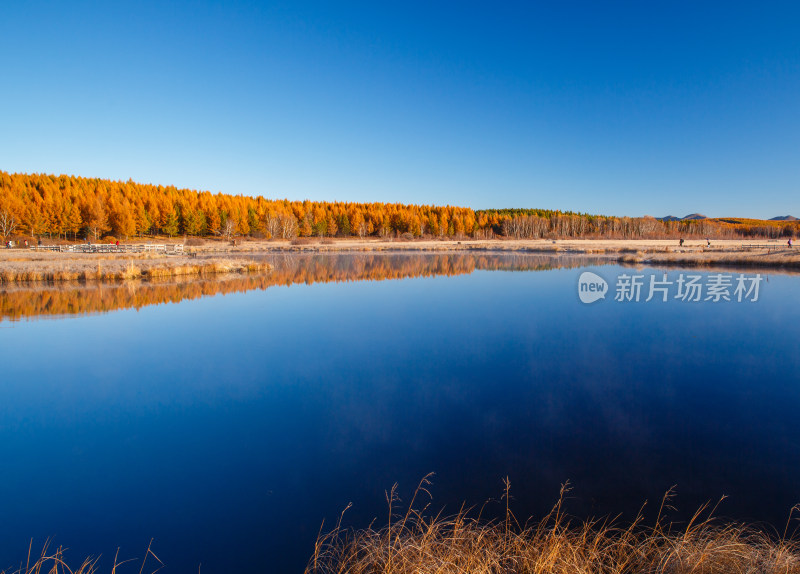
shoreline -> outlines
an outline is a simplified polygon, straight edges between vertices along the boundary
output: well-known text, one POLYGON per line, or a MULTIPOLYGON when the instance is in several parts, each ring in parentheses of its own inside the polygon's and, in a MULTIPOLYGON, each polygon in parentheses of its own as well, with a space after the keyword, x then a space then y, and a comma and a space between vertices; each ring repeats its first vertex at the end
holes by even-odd
MULTIPOLYGON (((800 248, 790 247, 783 241, 712 240, 710 249, 705 240, 686 240, 682 248, 675 239, 657 240, 611 240, 607 239, 529 240, 500 239, 424 240, 402 241, 342 239, 326 240, 311 239, 298 244, 287 241, 252 241, 236 247, 230 247, 230 253, 328 253, 391 252, 416 253, 467 252, 506 254, 525 253, 558 256, 580 255, 599 256, 618 263, 633 265, 658 265, 680 267, 753 267, 780 270, 800 270, 800 248)), ((198 253, 215 253, 213 245, 196 247, 198 253)))
POLYGON ((800 249, 788 247, 785 242, 756 242, 737 240, 712 241, 710 249, 703 240, 687 240, 682 248, 673 240, 515 240, 503 239, 481 240, 366 240, 348 239, 304 239, 299 241, 249 240, 233 245, 220 241, 193 241, 181 255, 114 253, 63 253, 31 249, 0 249, 0 283, 75 281, 114 281, 212 274, 265 272, 272 268, 269 264, 252 260, 255 255, 299 254, 397 253, 418 254, 451 252, 483 254, 538 254, 552 256, 590 255, 629 265, 655 265, 679 267, 709 268, 734 266, 781 270, 800 270, 800 249))

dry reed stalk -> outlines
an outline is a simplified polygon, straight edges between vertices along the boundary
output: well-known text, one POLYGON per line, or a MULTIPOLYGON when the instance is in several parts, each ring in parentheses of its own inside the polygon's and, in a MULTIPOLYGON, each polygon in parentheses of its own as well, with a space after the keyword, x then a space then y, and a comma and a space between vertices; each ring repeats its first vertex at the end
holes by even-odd
MULTIPOLYGON (((396 485, 386 494, 390 510, 390 521, 384 528, 342 529, 340 520, 331 532, 319 534, 305 574, 454 574, 458 573, 505 574, 800 574, 800 547, 796 541, 772 536, 747 525, 716 523, 712 518, 715 509, 702 506, 685 527, 679 530, 672 525, 665 526, 662 514, 669 501, 671 491, 665 495, 654 526, 644 526, 641 511, 633 522, 624 528, 615 525, 613 520, 573 522, 563 511, 562 504, 567 488, 563 487, 556 506, 538 523, 521 526, 513 516, 508 503, 510 486, 506 480, 503 498, 506 503, 505 518, 500 522, 471 517, 463 508, 455 515, 426 517, 423 511, 413 510, 411 504, 401 520, 392 520, 397 505, 396 485)), ((426 476, 415 493, 425 492, 429 481, 426 476)))
MULTIPOLYGON (((0 570, 0 574, 97 574, 100 557, 89 557, 85 559, 76 567, 68 565, 65 556, 66 549, 60 546, 51 554, 50 549, 50 539, 46 540, 38 557, 32 557, 32 541, 30 542, 25 564, 20 564, 15 570, 0 570)), ((154 574, 165 566, 152 550, 152 540, 151 538, 138 574, 144 574, 148 560, 151 556, 156 562, 150 561, 152 570, 148 570, 148 574, 154 574)), ((135 561, 135 558, 119 561, 119 549, 116 550, 110 574, 116 574, 118 568, 127 563, 135 561)))

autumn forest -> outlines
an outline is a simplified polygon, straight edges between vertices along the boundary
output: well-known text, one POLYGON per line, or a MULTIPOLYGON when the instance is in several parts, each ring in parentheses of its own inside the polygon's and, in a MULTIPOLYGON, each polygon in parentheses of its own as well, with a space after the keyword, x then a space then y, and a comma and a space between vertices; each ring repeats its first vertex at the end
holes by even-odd
POLYGON ((376 237, 403 236, 408 239, 421 237, 490 238, 494 237, 531 238, 593 237, 626 238, 653 238, 681 236, 738 237, 779 237, 796 235, 800 229, 797 223, 740 219, 714 219, 663 221, 650 217, 631 218, 534 209, 474 210, 466 207, 372 203, 291 201, 181 189, 175 187, 61 175, 15 174, 0 171, 0 235, 5 240, 14 235, 67 240, 114 238, 123 240, 148 236, 206 236, 290 239, 297 237, 376 237))

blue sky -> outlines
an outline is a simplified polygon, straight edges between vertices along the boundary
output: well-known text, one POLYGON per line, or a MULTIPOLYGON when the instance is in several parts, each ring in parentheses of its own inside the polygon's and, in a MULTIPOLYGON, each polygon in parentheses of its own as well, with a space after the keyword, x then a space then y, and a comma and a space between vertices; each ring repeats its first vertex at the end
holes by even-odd
POLYGON ((622 215, 688 215, 772 217, 789 213, 800 217, 800 7, 797 3, 687 2, 414 3, 212 2, 30 2, 4 2, 0 8, 0 169, 13 172, 65 173, 280 198, 451 204, 475 207, 537 207, 622 215))

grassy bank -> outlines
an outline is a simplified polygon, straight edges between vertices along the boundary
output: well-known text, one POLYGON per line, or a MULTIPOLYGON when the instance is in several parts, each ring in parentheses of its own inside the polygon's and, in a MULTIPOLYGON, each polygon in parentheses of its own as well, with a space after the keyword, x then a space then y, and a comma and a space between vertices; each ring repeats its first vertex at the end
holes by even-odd
POLYGON ((238 273, 262 272, 272 268, 266 263, 228 257, 217 257, 206 259, 196 259, 170 256, 134 258, 128 257, 73 257, 62 254, 48 254, 48 257, 33 259, 19 258, 15 259, 7 258, 0 260, 0 283, 29 282, 94 281, 144 280, 161 279, 185 276, 199 276, 238 273))
POLYGON ((632 253, 620 253, 618 261, 622 263, 635 264, 651 264, 663 266, 694 267, 753 267, 758 268, 796 270, 800 269, 800 252, 786 249, 781 250, 731 251, 671 252, 658 251, 648 252, 639 251, 632 253))
POLYGON ((645 526, 641 518, 623 527, 608 521, 572 521, 563 513, 560 501, 541 522, 520 524, 507 507, 505 520, 493 522, 469 517, 465 511, 450 517, 428 516, 411 509, 392 517, 392 521, 383 528, 371 527, 355 531, 338 528, 319 537, 305 574, 454 574, 458 573, 505 574, 790 574, 800 573, 800 545, 784 536, 772 536, 756 528, 743 525, 715 523, 709 516, 708 507, 701 508, 689 523, 680 528, 663 524, 661 510, 654 526, 645 526))

